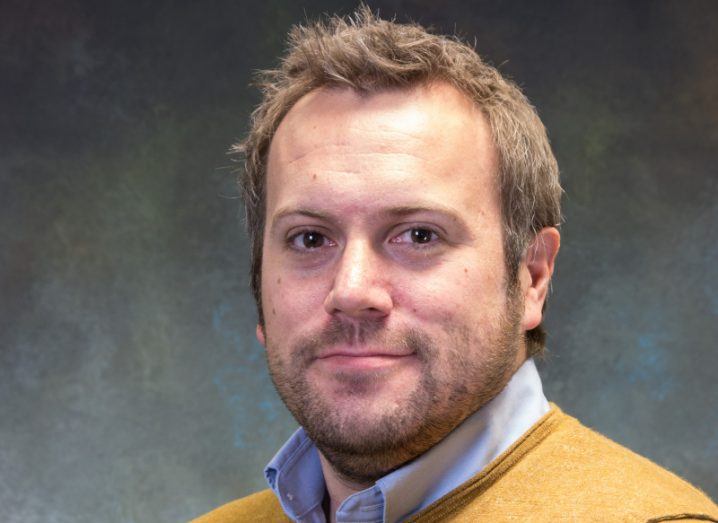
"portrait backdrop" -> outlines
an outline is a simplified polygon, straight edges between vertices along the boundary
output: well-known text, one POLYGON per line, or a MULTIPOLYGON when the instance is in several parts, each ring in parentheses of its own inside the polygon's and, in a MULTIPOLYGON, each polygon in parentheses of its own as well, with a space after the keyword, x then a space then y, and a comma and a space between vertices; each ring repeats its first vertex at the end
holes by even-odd
MULTIPOLYGON (((3 0, 0 4, 0 519, 10 523, 183 521, 264 486, 262 467, 296 427, 273 389, 255 332, 256 312, 248 287, 249 253, 235 181, 238 166, 225 153, 243 134, 258 94, 248 86, 254 70, 276 65, 289 26, 325 12, 350 13, 357 4, 350 1, 169 1, 3 0)), ((548 354, 540 364, 547 397, 589 426, 672 470, 718 499, 718 326, 718 1, 561 2, 385 0, 368 3, 383 16, 415 21, 475 42, 479 53, 522 87, 545 122, 560 165, 565 190, 563 240, 547 314, 548 354)))

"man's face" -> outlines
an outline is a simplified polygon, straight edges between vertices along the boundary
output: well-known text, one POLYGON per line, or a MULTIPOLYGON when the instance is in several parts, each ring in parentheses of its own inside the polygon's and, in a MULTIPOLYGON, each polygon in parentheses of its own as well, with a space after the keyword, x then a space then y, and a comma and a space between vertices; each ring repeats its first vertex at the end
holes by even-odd
POLYGON ((486 121, 479 110, 453 87, 439 83, 431 86, 361 95, 351 89, 320 89, 305 96, 287 113, 272 142, 268 162, 265 235, 263 241, 262 291, 265 325, 258 327, 258 338, 266 346, 272 379, 287 406, 339 472, 350 479, 370 481, 428 449, 501 390, 525 356, 522 340, 523 300, 520 289, 507 289, 497 175, 497 157, 486 121))

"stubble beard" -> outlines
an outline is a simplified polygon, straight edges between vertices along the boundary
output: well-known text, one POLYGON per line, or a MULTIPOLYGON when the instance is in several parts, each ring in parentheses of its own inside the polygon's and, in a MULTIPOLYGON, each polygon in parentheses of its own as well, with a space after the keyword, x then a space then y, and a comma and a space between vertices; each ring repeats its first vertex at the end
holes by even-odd
MULTIPOLYGON (((449 332, 450 346, 442 349, 422 329, 410 328, 392 336, 384 332, 383 324, 374 322, 356 326, 334 321, 318 334, 298 341, 290 351, 289 361, 281 360, 269 336, 267 340, 268 365, 273 382, 286 406, 339 475, 349 482, 368 485, 433 447, 469 416, 483 406, 501 391, 515 370, 516 359, 522 336, 519 330, 521 311, 513 292, 509 292, 506 309, 489 333, 479 337, 469 326, 456 326, 449 332), (377 414, 369 421, 362 417, 362 412, 348 412, 337 407, 315 388, 307 378, 307 372, 320 348, 348 340, 377 342, 411 351, 416 356, 421 368, 421 377, 407 397, 397 407, 377 414), (480 345, 485 355, 479 362, 467 357, 469 346, 480 345), (446 367, 446 372, 440 372, 440 362, 446 367)), ((382 384, 382 370, 374 373, 339 373, 333 376, 349 397, 369 394, 382 384)))

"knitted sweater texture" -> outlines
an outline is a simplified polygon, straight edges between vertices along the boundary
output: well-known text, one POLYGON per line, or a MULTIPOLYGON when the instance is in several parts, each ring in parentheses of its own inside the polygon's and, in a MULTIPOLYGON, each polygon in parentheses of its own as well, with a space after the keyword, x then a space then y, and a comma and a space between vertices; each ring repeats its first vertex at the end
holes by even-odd
MULTIPOLYGON (((596 521, 609 522, 718 521, 718 506, 699 490, 668 471, 591 430, 554 406, 549 412, 515 443, 477 475, 406 521, 414 523, 441 522, 516 522, 596 521)), ((264 490, 221 507, 197 519, 192 523, 289 522, 272 490, 264 490)))

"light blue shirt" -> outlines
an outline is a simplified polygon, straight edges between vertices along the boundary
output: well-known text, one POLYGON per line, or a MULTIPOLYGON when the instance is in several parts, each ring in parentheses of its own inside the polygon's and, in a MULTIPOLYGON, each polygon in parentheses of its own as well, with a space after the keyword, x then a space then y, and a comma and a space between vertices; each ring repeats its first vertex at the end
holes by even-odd
MULTIPOLYGON (((377 480, 373 486, 349 496, 340 506, 336 514, 338 523, 392 523, 403 520, 425 508, 474 476, 515 442, 550 409, 543 392, 540 378, 533 359, 528 359, 516 372, 501 393, 463 422, 443 440, 415 460, 377 480)), ((265 475, 269 485, 276 495, 288 517, 297 522, 326 523, 322 505, 325 492, 325 484, 317 449, 301 427, 290 438, 265 468, 265 475)))

